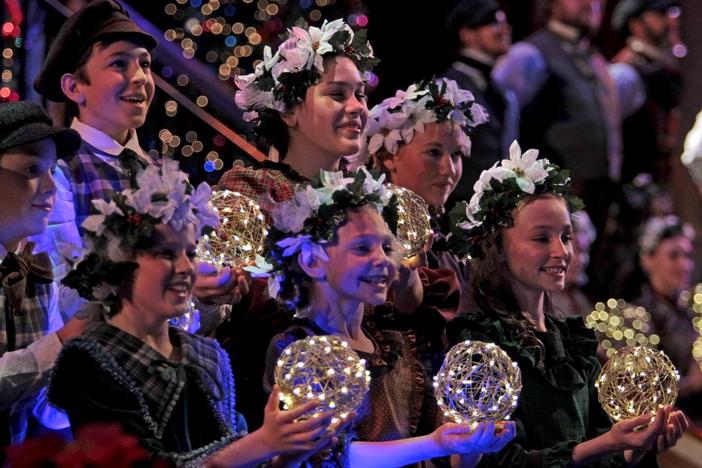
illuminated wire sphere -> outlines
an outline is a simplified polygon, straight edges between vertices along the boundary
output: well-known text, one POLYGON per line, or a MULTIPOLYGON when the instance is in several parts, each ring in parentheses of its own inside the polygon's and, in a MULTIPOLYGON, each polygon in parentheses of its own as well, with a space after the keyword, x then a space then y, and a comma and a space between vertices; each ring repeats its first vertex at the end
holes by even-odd
POLYGON ((651 316, 643 307, 633 305, 621 299, 610 298, 605 303, 599 302, 595 304, 595 309, 585 319, 587 326, 594 330, 602 348, 606 350, 607 357, 614 355, 617 349, 634 346, 648 346, 654 348, 658 346, 660 342, 659 336, 650 332, 651 316))
POLYGON ((646 346, 620 348, 605 364, 595 384, 598 391, 598 400, 604 409, 614 421, 628 419, 650 413, 654 414, 660 405, 671 405, 675 402, 678 392, 679 374, 669 358, 662 352, 646 346))
POLYGON ((520 369, 498 345, 477 341, 465 341, 455 345, 446 355, 440 371, 434 378, 434 391, 437 402, 445 417, 459 423, 473 424, 482 421, 496 421, 508 419, 517 405, 522 386, 520 369))
POLYGON ((219 266, 253 263, 257 254, 262 254, 264 241, 267 234, 265 219, 257 203, 237 192, 224 190, 214 192, 211 199, 212 204, 220 219, 220 226, 212 233, 203 235, 198 242, 197 255, 200 261, 219 266))
POLYGON ((398 213, 397 238, 404 249, 404 258, 408 260, 417 255, 428 242, 432 233, 429 214, 426 203, 423 198, 414 192, 405 188, 397 186, 393 184, 388 184, 388 188, 398 197, 398 213))
POLYGON ((370 380, 370 373, 365 366, 365 362, 343 339, 333 336, 315 336, 299 340, 288 345, 278 359, 274 377, 281 391, 280 396, 284 409, 291 409, 310 401, 318 401, 318 405, 312 412, 302 417, 310 417, 323 412, 330 411, 334 412, 336 420, 345 419, 360 407, 368 391, 370 380))

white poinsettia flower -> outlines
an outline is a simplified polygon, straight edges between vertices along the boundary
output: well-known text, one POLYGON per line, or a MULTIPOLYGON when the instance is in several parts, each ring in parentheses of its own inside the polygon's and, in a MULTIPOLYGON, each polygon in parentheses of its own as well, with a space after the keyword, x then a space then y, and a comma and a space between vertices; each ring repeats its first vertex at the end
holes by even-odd
POLYGON ((323 188, 332 193, 339 190, 345 190, 348 185, 353 182, 354 178, 344 177, 343 171, 326 171, 322 170, 320 173, 320 178, 323 188))
POLYGON ((83 228, 89 231, 95 232, 98 236, 102 235, 106 227, 104 223, 107 216, 115 213, 119 215, 124 216, 123 212, 116 204, 114 200, 107 202, 101 199, 97 199, 92 201, 93 206, 100 214, 94 214, 87 217, 82 224, 83 228))
POLYGON ((263 65, 266 70, 271 70, 272 67, 277 64, 280 58, 280 50, 276 51, 273 55, 270 46, 266 45, 263 52, 263 65))
POLYGON ((280 291, 283 279, 283 274, 275 274, 268 277, 267 285, 268 293, 269 297, 276 299, 280 291))
POLYGON ((418 122, 413 126, 404 128, 399 131, 402 140, 405 144, 409 144, 413 139, 416 131, 424 132, 424 125, 422 122, 418 122))
POLYGON ((483 124, 489 121, 489 115, 484 107, 477 103, 473 103, 470 109, 472 120, 473 121, 469 124, 473 127, 483 124))
POLYGON ((295 203, 283 203, 274 206, 272 212, 274 220, 274 226, 278 229, 285 232, 298 233, 303 229, 305 220, 312 214, 312 210, 308 206, 295 203))
POLYGON ((250 265, 244 266, 242 269, 250 273, 252 277, 269 277, 271 272, 274 270, 274 266, 266 261, 264 257, 258 254, 257 254, 255 258, 255 265, 250 265))
POLYGON ((382 183, 385 179, 386 175, 382 173, 379 178, 376 180, 365 167, 361 167, 357 170, 363 172, 365 177, 363 184, 363 191, 365 195, 376 193, 380 194, 380 193, 386 186, 382 183))
POLYGON ((465 113, 458 109, 454 109, 449 112, 448 118, 452 123, 461 127, 465 126, 468 122, 468 118, 466 117, 465 113))
POLYGON ((445 83, 446 87, 444 93, 444 98, 450 102, 454 106, 462 104, 469 101, 474 101, 474 97, 471 92, 463 89, 459 88, 457 83, 453 80, 445 79, 439 79, 436 84, 440 87, 445 83))
POLYGON ((240 89, 235 94, 235 102, 238 107, 244 110, 274 108, 274 104, 275 100, 272 91, 266 91, 258 89, 253 85, 242 86, 237 81, 238 77, 234 79, 240 89))
POLYGON ((106 240, 105 254, 110 261, 117 262, 131 261, 133 253, 133 248, 127 248, 124 244, 123 246, 122 238, 114 235, 109 232, 105 232, 104 236, 106 240))
POLYGON ((458 141, 461 152, 464 156, 469 157, 471 154, 472 146, 472 142, 470 139, 463 131, 457 130, 458 141))
POLYGON ((205 226, 209 226, 214 228, 219 225, 219 216, 213 207, 210 201, 212 196, 212 190, 208 183, 201 182, 191 195, 190 202, 193 208, 197 211, 198 225, 198 230, 197 235, 199 235, 199 231, 205 226))
POLYGON ((274 79, 277 82, 281 74, 290 72, 295 73, 307 69, 314 53, 312 49, 306 42, 302 42, 303 46, 301 48, 299 39, 293 37, 286 40, 280 47, 278 52, 283 59, 273 65, 271 73, 274 79))
POLYGON ((393 154, 397 154, 399 147, 399 142, 404 141, 401 131, 396 129, 392 129, 387 134, 383 135, 383 133, 377 134, 382 137, 382 145, 388 153, 393 154))
POLYGON ((103 215, 94 214, 86 217, 81 226, 84 230, 95 232, 99 236, 103 234, 105 227, 104 222, 106 217, 103 215))
POLYGON ((517 141, 514 141, 510 147, 510 158, 502 161, 502 167, 513 172, 517 183, 521 190, 527 193, 533 194, 535 189, 535 184, 545 180, 548 176, 548 172, 544 167, 543 160, 537 161, 538 155, 538 150, 534 149, 530 149, 522 154, 521 149, 517 141))
POLYGON ((303 236, 289 237, 284 239, 276 243, 277 246, 284 249, 282 254, 285 258, 300 253, 301 257, 304 262, 309 262, 312 257, 324 261, 330 261, 322 246, 312 241, 310 235, 301 235, 303 236))

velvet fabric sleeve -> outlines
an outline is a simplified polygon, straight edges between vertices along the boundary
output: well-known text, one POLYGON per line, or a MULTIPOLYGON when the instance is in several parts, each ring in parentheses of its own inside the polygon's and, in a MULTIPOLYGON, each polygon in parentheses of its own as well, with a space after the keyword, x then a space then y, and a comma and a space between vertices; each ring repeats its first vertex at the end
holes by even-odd
POLYGON ((159 440, 152 436, 143 421, 140 405, 134 394, 118 383, 107 373, 98 364, 89 354, 73 347, 64 351, 56 365, 50 384, 50 399, 53 404, 62 408, 68 414, 73 432, 88 424, 98 422, 118 422, 124 431, 137 437, 141 445, 157 457, 166 453, 159 440))

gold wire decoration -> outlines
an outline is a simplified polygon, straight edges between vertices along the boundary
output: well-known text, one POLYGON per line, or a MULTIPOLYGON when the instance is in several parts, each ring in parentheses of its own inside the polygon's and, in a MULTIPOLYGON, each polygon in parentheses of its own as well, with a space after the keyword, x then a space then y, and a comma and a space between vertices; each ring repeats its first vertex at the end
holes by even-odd
POLYGON ((388 188, 398 196, 398 215, 397 238, 404 249, 404 259, 408 261, 412 259, 422 250, 429 240, 432 232, 429 212, 426 203, 423 198, 414 192, 405 188, 392 184, 388 184, 388 188))
POLYGON ((628 419, 646 414, 654 414, 659 406, 673 405, 677 397, 679 377, 678 372, 668 357, 662 352, 646 346, 620 348, 607 362, 603 367, 595 384, 598 391, 598 399, 603 408, 614 421, 628 419))
POLYGON ((454 346, 446 355, 440 371, 434 378, 434 391, 437 402, 445 417, 459 423, 475 424, 487 420, 498 421, 508 419, 517 405, 522 386, 520 369, 499 346, 492 343, 467 340, 454 346))
POLYGON ((281 354, 277 362, 274 377, 281 390, 280 397, 284 409, 291 409, 310 401, 315 401, 319 403, 315 409, 303 416, 304 418, 313 417, 323 412, 332 411, 335 415, 331 422, 335 423, 345 419, 360 407, 368 390, 370 381, 370 372, 366 370, 365 363, 344 339, 333 336, 314 336, 291 343, 281 354))
POLYGON ((614 355, 617 349, 628 346, 649 346, 655 348, 660 344, 660 337, 655 334, 649 334, 651 317, 643 307, 632 305, 621 299, 609 298, 605 303, 601 302, 595 303, 595 309, 585 319, 587 326, 595 331, 602 347, 606 350, 608 358, 614 355))
POLYGON ((256 255, 262 253, 267 230, 265 219, 257 203, 241 194, 227 190, 213 192, 211 201, 220 218, 220 224, 216 231, 202 236, 198 242, 197 255, 199 260, 217 266, 245 264, 254 263, 256 255))
POLYGON ((680 298, 683 303, 694 313, 692 320, 693 329, 697 332, 697 336, 692 346, 692 355, 702 371, 702 283, 701 283, 694 286, 691 290, 682 292, 680 298))

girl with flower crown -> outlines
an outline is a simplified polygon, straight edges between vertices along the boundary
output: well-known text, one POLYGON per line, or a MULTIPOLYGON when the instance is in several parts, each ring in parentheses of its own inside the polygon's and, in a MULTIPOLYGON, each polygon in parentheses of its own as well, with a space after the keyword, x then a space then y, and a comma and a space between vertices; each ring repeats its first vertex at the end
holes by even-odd
POLYGON ((211 190, 204 182, 195 190, 174 161, 164 161, 161 167, 150 166, 136 176, 137 186, 117 194, 110 201, 94 200, 94 213, 83 222, 90 250, 64 281, 88 300, 101 304, 106 318, 79 337, 66 343, 56 363, 49 386, 49 400, 67 412, 74 431, 92 422, 118 422, 127 433, 135 435, 154 458, 170 460, 177 465, 249 466, 272 458, 321 449, 331 441, 328 429, 330 415, 305 422, 295 422, 305 407, 285 412, 278 410, 278 391, 273 391, 265 410, 263 427, 248 435, 245 421, 235 409, 234 382, 228 357, 215 341, 169 326, 169 320, 185 313, 188 309, 195 277, 195 244, 202 228, 215 226, 219 220, 209 203, 211 190))
POLYGON ((309 181, 322 170, 338 171, 342 156, 358 153, 368 114, 366 101, 364 73, 369 71, 378 61, 374 56, 364 30, 354 32, 341 18, 330 22, 325 20, 321 28, 304 26, 288 29, 288 36, 280 45, 274 55, 269 45, 265 47, 263 60, 252 74, 237 76, 235 82, 239 89, 236 93, 235 102, 245 112, 244 117, 256 125, 255 131, 261 143, 268 148, 273 160, 281 159, 282 163, 267 162, 260 168, 250 168, 238 163, 220 179, 219 187, 239 192, 259 202, 267 217, 273 203, 292 198, 294 183, 309 181))
POLYGON ((355 165, 362 164, 385 173, 387 181, 415 192, 424 199, 433 215, 432 221, 436 236, 427 252, 427 267, 420 267, 419 274, 423 288, 423 306, 411 317, 403 317, 409 327, 423 331, 422 349, 428 354, 425 358, 434 374, 443 360, 444 345, 442 337, 446 320, 455 317, 456 312, 467 308, 471 302, 468 292, 468 266, 449 251, 446 244, 447 218, 443 216, 445 203, 461 178, 464 157, 470 156, 471 142, 469 135, 473 128, 487 121, 485 110, 475 102, 472 94, 468 91, 460 89, 455 81, 443 78, 414 83, 406 90, 398 90, 394 96, 386 99, 371 109, 362 150, 351 162, 355 165))
POLYGON ((370 390, 351 427, 350 445, 342 443, 336 458, 325 462, 315 459, 312 463, 338 466, 347 461, 353 466, 397 466, 417 463, 427 459, 452 455, 455 465, 472 466, 482 453, 498 450, 513 437, 513 425, 506 422, 501 431, 492 423, 482 423, 473 431, 468 427, 450 423, 442 424, 430 382, 415 354, 414 341, 409 334, 372 328, 363 319, 366 308, 385 303, 389 286, 397 272, 398 254, 392 229, 396 228, 397 198, 382 184, 383 178, 376 180, 362 167, 350 178, 340 173, 322 173, 320 188, 298 187, 293 199, 278 205, 273 211, 274 224, 267 239, 266 262, 259 261, 260 267, 269 272, 270 295, 284 301, 296 311, 293 325, 271 341, 267 357, 265 384, 270 391, 277 359, 287 345, 306 336, 333 335, 342 337, 367 362, 371 375, 370 390))
POLYGON ((649 414, 612 424, 598 403, 594 384, 600 369, 595 353, 597 344, 593 333, 585 328, 581 318, 569 318, 564 321, 554 318, 550 294, 564 289, 565 276, 572 259, 572 231, 570 214, 581 206, 580 200, 570 195, 571 185, 567 173, 545 159, 537 159, 538 151, 530 150, 523 154, 515 141, 510 150, 510 158, 501 161, 481 175, 469 204, 462 203, 456 209, 461 219, 454 232, 471 256, 471 274, 476 310, 449 323, 449 336, 453 342, 470 339, 494 342, 504 349, 520 366, 523 384, 519 405, 513 416, 518 431, 515 440, 498 453, 483 457, 484 466, 567 466, 576 465, 619 466, 639 463, 648 452, 665 450, 675 444, 688 425, 685 415, 668 407, 660 408, 654 418, 649 414))
MULTIPOLYGON (((289 28, 287 37, 274 53, 269 46, 265 48, 263 60, 252 74, 237 77, 236 103, 245 113, 245 117, 255 123, 259 141, 283 162, 266 161, 261 167, 248 167, 238 163, 222 176, 218 187, 238 192, 258 202, 269 221, 272 204, 293 198, 294 184, 311 181, 321 170, 338 171, 343 157, 359 152, 368 115, 365 91, 365 75, 377 62, 364 30, 354 32, 341 18, 330 22, 325 21, 320 28, 304 26, 289 28)), ((240 396, 250 408, 257 408, 266 401, 259 384, 262 376, 260 369, 267 343, 274 334, 283 330, 288 322, 285 314, 279 313, 276 304, 263 294, 264 283, 254 281, 251 286, 252 292, 217 331, 217 338, 235 355, 247 351, 253 358, 239 364, 235 372, 240 380, 240 396)), ((396 302, 404 308, 414 309, 420 301, 421 285, 415 275, 407 275, 407 279, 395 288, 396 302)), ((257 416, 247 414, 255 425, 257 416)))

